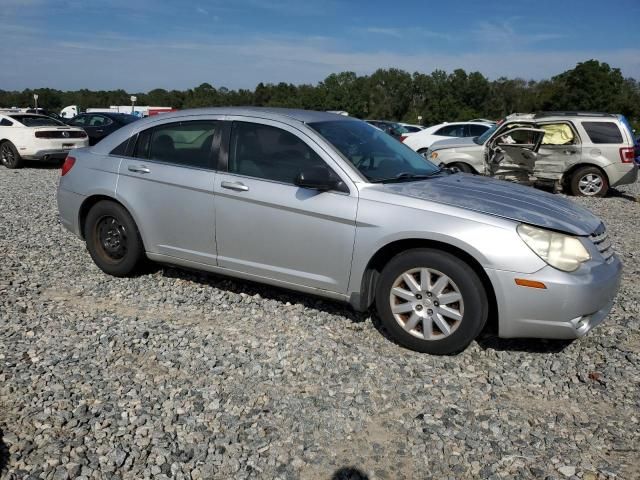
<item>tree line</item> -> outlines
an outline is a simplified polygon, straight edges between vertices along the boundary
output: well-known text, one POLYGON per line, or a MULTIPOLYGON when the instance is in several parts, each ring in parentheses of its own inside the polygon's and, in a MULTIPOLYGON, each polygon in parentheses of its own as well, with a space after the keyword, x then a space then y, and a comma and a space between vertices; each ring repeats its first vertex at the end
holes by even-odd
POLYGON ((68 105, 77 105, 82 108, 129 104, 131 95, 137 95, 137 105, 169 106, 180 109, 211 106, 263 106, 300 108, 318 110, 343 110, 356 117, 394 120, 418 123, 419 115, 425 125, 475 118, 499 119, 511 113, 557 110, 600 111, 625 114, 636 127, 640 127, 640 84, 636 79, 624 77, 619 69, 595 60, 589 60, 552 78, 538 81, 502 77, 492 81, 479 72, 465 72, 462 68, 449 73, 438 69, 429 74, 417 72, 411 73, 395 68, 380 69, 369 75, 358 75, 352 71, 332 74, 316 85, 283 83, 273 84, 259 83, 254 90, 243 89, 233 90, 204 83, 192 89, 176 90, 155 89, 148 92, 128 92, 124 90, 98 91, 83 89, 76 91, 62 91, 48 88, 26 89, 20 92, 0 90, 0 107, 33 106, 33 93, 39 94, 38 105, 55 112, 68 105))

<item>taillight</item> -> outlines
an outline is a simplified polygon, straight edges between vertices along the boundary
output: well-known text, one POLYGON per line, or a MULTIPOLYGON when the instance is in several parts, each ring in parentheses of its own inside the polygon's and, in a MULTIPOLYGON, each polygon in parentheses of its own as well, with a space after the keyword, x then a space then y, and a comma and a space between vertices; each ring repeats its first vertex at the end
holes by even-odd
POLYGON ((405 135, 401 135, 399 138, 400 142, 404 142, 404 140, 408 137, 405 135))
POLYGON ((46 131, 36 131, 35 133, 35 137, 38 138, 52 138, 52 132, 46 131))
POLYGON ((71 169, 74 165, 76 160, 75 158, 71 156, 67 156, 62 166, 61 171, 61 176, 65 176, 71 169))
POLYGON ((620 154, 621 162, 624 163, 633 163, 634 161, 635 156, 635 152, 633 147, 622 147, 624 148, 620 148, 620 154))

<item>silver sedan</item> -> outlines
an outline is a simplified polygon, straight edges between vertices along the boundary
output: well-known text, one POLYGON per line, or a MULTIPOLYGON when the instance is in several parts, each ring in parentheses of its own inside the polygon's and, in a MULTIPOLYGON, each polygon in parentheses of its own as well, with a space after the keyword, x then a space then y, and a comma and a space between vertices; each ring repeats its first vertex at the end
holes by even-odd
POLYGON ((612 250, 603 223, 591 213, 568 200, 541 191, 493 179, 440 169, 380 130, 358 120, 325 112, 248 108, 225 108, 183 111, 139 121, 118 130, 94 147, 74 151, 63 166, 58 192, 58 204, 62 225, 85 240, 90 256, 105 273, 118 276, 131 275, 144 259, 262 282, 347 302, 360 311, 375 309, 383 327, 398 344, 421 352, 448 354, 462 350, 485 328, 494 328, 501 337, 537 337, 571 339, 582 336, 606 317, 618 290, 622 265, 612 250))

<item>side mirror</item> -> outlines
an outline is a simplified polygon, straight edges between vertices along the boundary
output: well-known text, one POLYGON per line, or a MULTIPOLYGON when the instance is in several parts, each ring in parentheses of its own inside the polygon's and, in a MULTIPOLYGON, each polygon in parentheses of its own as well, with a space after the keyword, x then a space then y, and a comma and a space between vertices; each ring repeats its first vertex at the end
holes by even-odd
POLYGON ((295 180, 295 184, 300 187, 312 189, 320 191, 325 191, 334 190, 345 191, 346 188, 340 180, 335 178, 335 176, 328 167, 318 165, 306 168, 298 174, 295 180))

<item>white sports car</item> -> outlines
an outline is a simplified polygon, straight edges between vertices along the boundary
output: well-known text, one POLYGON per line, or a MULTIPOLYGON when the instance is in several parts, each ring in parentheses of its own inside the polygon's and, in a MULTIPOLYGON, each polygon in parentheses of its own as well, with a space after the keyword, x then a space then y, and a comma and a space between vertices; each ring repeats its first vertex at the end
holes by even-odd
POLYGON ((0 113, 0 163, 8 168, 21 168, 23 160, 39 160, 43 161, 56 160, 63 160, 71 149, 89 146, 88 136, 85 131, 76 127, 71 127, 59 121, 44 115, 20 113, 0 113))
POLYGON ((422 154, 426 153, 427 149, 435 142, 444 139, 454 137, 474 137, 479 136, 491 127, 494 124, 483 122, 454 122, 440 124, 426 128, 419 132, 407 136, 403 143, 404 143, 415 151, 422 154))

